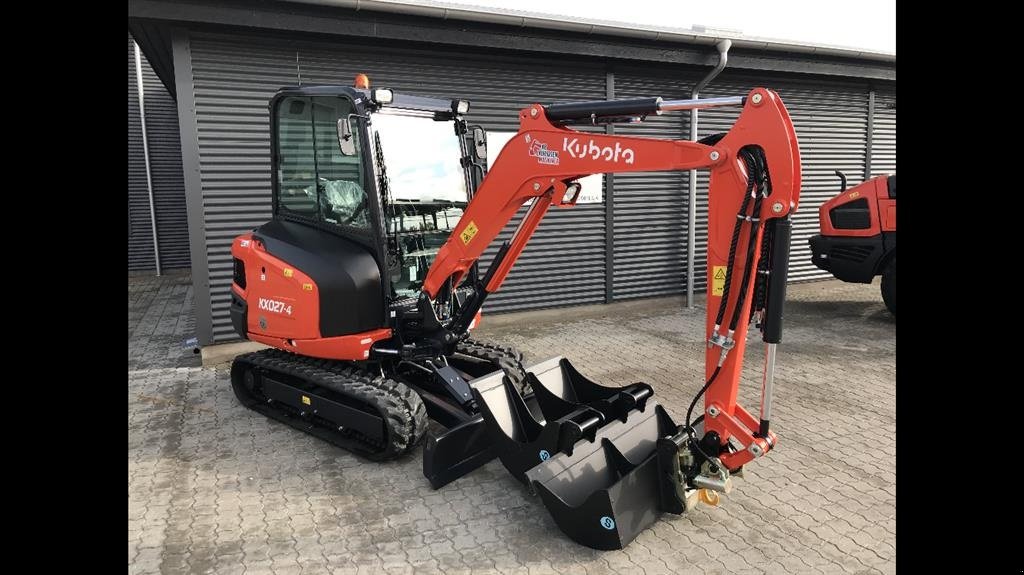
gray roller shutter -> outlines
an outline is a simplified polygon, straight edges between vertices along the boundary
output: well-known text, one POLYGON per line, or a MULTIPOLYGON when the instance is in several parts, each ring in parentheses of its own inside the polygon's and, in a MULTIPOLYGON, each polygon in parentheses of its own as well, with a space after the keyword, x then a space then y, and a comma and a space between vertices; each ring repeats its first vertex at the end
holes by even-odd
MULTIPOLYGON (((688 172, 667 172, 618 173, 614 180, 614 263, 613 292, 615 300, 685 293, 686 280, 688 172)), ((659 96, 665 99, 687 99, 693 86, 691 81, 680 78, 680 73, 670 75, 653 71, 634 71, 615 74, 615 99, 622 99, 659 96)), ((663 139, 689 139, 689 113, 674 112, 659 116, 652 115, 640 124, 616 126, 616 135, 649 137, 663 139)))
MULTIPOLYGON (((142 55, 142 69, 148 142, 161 265, 163 269, 190 268, 189 242, 176 103, 142 55)), ((148 193, 136 78, 134 44, 129 34, 129 271, 155 269, 148 193)))
POLYGON ((162 269, 181 269, 190 267, 189 239, 177 111, 176 103, 143 56, 143 77, 146 119, 160 254, 162 269))
MULTIPOLYGON (((232 238, 265 222, 270 216, 269 130, 267 104, 277 88, 297 84, 349 84, 357 72, 367 73, 373 85, 416 94, 466 98, 472 102, 469 120, 491 130, 516 131, 518 110, 531 103, 605 98, 605 75, 602 69, 565 63, 469 58, 460 54, 444 55, 346 46, 336 43, 299 43, 269 38, 192 34, 191 47, 207 252, 209 262, 214 341, 235 339, 228 316, 231 270, 230 245, 232 238)), ((604 206, 586 205, 569 210, 552 209, 498 294, 488 300, 486 310, 497 311, 604 302, 605 287, 604 206)), ((501 235, 495 245, 510 234, 511 227, 501 235)), ((480 260, 487 263, 493 249, 480 260)))
POLYGON ((896 96, 894 91, 877 91, 876 95, 873 121, 871 175, 896 174, 896 96))
MULTIPOLYGON (((706 97, 745 94, 753 87, 762 86, 778 91, 789 112, 797 132, 802 160, 802 187, 798 211, 793 217, 794 227, 791 247, 790 280, 802 280, 832 277, 827 273, 812 265, 808 239, 819 232, 818 213, 819 206, 839 193, 840 181, 834 172, 838 169, 846 174, 850 187, 862 181, 865 166, 868 90, 867 85, 838 83, 820 80, 808 81, 724 74, 700 95, 706 97)), ((701 111, 699 126, 699 137, 729 130, 738 116, 738 108, 701 111)), ((697 269, 704 270, 706 265, 707 172, 699 172, 698 181, 699 211, 704 215, 698 218, 698 246, 697 269)), ((699 273, 699 285, 706 288, 706 277, 699 273)))
POLYGON ((230 247, 232 239, 239 234, 253 229, 270 218, 271 180, 268 102, 277 89, 296 82, 295 51, 259 40, 244 42, 219 40, 194 36, 191 40, 191 49, 202 194, 205 245, 208 264, 214 341, 237 339, 231 327, 228 312, 232 266, 230 247))

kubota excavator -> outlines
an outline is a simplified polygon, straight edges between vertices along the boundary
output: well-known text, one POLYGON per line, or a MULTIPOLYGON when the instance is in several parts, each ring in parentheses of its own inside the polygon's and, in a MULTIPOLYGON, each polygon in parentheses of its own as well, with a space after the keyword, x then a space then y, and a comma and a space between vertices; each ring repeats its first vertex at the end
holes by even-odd
POLYGON ((790 241, 790 214, 796 209, 801 184, 797 135, 777 93, 758 87, 745 96, 674 101, 652 98, 527 106, 519 113, 520 129, 486 170, 486 133, 466 122, 467 101, 402 95, 385 88, 372 89, 362 74, 354 87, 327 86, 283 88, 271 100, 273 220, 234 240, 231 320, 240 336, 275 348, 239 356, 232 365, 231 382, 239 401, 252 409, 374 460, 402 457, 425 438, 423 472, 435 489, 496 458, 546 504, 558 526, 574 540, 597 549, 621 548, 665 512, 680 513, 731 489, 731 476, 775 446, 777 437, 770 430, 775 349, 780 340, 790 241), (680 425, 671 418, 645 382, 619 387, 597 385, 560 356, 525 369, 516 350, 471 339, 487 297, 497 291, 549 209, 574 207, 580 191, 579 179, 590 174, 695 169, 710 168, 706 379, 680 425), (579 132, 572 126, 638 122, 652 114, 720 106, 743 108, 731 131, 694 142, 579 132), (755 417, 736 402, 748 325, 754 323, 767 345, 760 418, 755 417), (511 238, 502 243, 483 275, 476 262, 521 207, 530 204, 511 238), (428 416, 448 430, 427 437, 428 416), (705 399, 701 416, 692 417, 700 397, 705 399))

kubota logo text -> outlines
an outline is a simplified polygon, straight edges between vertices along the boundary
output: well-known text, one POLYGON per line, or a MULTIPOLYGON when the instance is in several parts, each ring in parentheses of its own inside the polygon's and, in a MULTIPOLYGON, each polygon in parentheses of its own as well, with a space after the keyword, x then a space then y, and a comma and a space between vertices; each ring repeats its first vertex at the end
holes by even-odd
POLYGON ((556 151, 548 149, 547 144, 541 142, 537 140, 533 140, 528 150, 528 155, 537 158, 538 163, 544 164, 557 165, 559 164, 559 153, 556 151))
POLYGON ((612 162, 622 162, 626 164, 633 164, 635 157, 634 151, 630 148, 624 148, 616 141, 614 148, 611 146, 606 146, 602 147, 596 144, 592 139, 585 143, 579 141, 577 137, 572 139, 565 137, 563 143, 563 151, 567 152, 572 158, 582 158, 589 157, 594 160, 601 159, 612 162))

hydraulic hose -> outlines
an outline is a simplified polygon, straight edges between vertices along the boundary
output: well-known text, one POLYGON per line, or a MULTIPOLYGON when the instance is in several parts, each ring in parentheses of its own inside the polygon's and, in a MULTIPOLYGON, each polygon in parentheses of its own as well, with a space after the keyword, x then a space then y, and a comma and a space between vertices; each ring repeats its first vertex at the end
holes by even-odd
POLYGON ((748 167, 748 185, 739 210, 732 235, 726 270, 726 277, 724 281, 722 298, 720 301, 715 323, 716 326, 721 326, 723 322, 731 287, 732 270, 734 269, 736 250, 741 232, 743 223, 747 217, 746 212, 752 192, 755 186, 755 179, 753 174, 750 170, 750 164, 746 160, 744 151, 741 152, 748 167))
POLYGON ((762 151, 758 150, 749 154, 748 170, 755 170, 749 172, 751 182, 754 182, 754 189, 755 197, 748 240, 744 271, 736 304, 734 308, 729 327, 730 332, 735 331, 739 320, 743 300, 750 284, 750 280, 755 271, 754 266, 754 250, 757 240, 757 235, 761 224, 759 216, 763 198, 768 194, 767 183, 764 177, 765 169, 762 151), (756 181, 761 178, 761 193, 758 193, 756 181))

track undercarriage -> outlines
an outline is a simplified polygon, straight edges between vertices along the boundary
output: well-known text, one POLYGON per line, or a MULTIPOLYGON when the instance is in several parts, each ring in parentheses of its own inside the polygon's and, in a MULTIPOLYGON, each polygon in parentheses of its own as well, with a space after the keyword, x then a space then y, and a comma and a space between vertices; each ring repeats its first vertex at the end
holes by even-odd
POLYGON ((237 357, 232 366, 231 377, 233 390, 242 404, 262 414, 370 459, 378 461, 401 457, 417 446, 426 434, 429 416, 451 428, 477 416, 478 410, 471 396, 462 405, 444 398, 450 396, 436 374, 452 374, 465 382, 501 370, 522 390, 526 376, 521 363, 522 355, 511 348, 474 340, 460 342, 451 358, 442 358, 442 366, 401 361, 387 362, 355 362, 319 359, 275 349, 262 350, 237 357))

